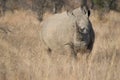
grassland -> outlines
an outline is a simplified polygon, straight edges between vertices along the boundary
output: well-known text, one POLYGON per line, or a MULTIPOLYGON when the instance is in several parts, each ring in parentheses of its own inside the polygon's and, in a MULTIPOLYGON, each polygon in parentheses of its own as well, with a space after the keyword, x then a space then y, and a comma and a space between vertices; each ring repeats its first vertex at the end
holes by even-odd
POLYGON ((29 11, 25 11, 19 10, 21 11, 15 11, 15 13, 14 14, 9 12, 4 16, 0 18, 0 80, 120 80, 120 13, 119 13, 112 11, 104 16, 102 20, 99 20, 99 15, 98 17, 97 12, 93 11, 90 18, 91 22, 92 22, 95 33, 95 42, 94 47, 92 53, 88 54, 79 54, 77 60, 68 56, 69 55, 61 55, 57 52, 53 53, 50 57, 43 48, 45 46, 41 43, 39 35, 40 27, 40 23, 37 19, 37 17, 33 12, 29 11))

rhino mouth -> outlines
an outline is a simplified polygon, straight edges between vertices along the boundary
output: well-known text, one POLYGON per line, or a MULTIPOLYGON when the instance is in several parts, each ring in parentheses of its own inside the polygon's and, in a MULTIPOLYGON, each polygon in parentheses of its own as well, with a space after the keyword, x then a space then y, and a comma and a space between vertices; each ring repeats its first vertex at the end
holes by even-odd
POLYGON ((74 50, 76 53, 80 52, 85 53, 83 52, 88 52, 90 51, 86 48, 89 46, 85 43, 81 43, 79 44, 75 45, 77 44, 74 45, 74 50))

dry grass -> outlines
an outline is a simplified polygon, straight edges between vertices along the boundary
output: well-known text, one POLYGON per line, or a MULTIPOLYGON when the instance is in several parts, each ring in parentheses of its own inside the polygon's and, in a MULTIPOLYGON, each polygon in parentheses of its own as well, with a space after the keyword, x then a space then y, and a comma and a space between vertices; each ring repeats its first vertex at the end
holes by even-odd
POLYGON ((50 57, 43 48, 44 46, 40 43, 39 32, 40 28, 40 24, 35 15, 30 11, 16 11, 14 14, 10 13, 6 14, 6 16, 0 18, 0 80, 120 80, 120 51, 120 36, 119 38, 120 32, 120 14, 112 11, 104 17, 105 18, 101 21, 97 19, 98 17, 95 12, 92 14, 91 19, 96 34, 96 38, 93 50, 91 54, 90 55, 86 54, 79 54, 78 56, 78 60, 76 60, 66 55, 61 55, 58 53, 53 53, 50 57))

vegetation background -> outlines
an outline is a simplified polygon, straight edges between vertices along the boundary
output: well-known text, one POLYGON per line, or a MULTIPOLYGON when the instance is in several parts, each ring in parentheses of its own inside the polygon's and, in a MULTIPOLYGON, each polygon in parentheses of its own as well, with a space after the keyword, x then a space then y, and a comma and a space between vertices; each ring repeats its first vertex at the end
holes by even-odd
POLYGON ((78 55, 78 59, 76 60, 72 58, 67 55, 62 55, 57 52, 52 54, 50 57, 44 49, 44 46, 40 41, 39 32, 41 27, 40 25, 42 21, 43 20, 48 18, 48 17, 57 13, 60 13, 67 10, 72 10, 75 8, 79 7, 80 2, 78 1, 80 0, 0 0, 0 80, 120 80, 120 15, 119 10, 120 12, 120 0, 88 0, 88 6, 91 11, 91 14, 90 19, 92 23, 95 33, 95 42, 94 47, 92 53, 88 54, 80 54, 78 55))

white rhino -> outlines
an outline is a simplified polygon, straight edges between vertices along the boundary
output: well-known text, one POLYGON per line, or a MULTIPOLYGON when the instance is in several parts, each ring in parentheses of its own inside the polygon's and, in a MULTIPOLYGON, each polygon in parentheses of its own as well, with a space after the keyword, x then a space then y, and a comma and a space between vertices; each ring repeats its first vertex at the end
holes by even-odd
POLYGON ((63 53, 63 51, 67 51, 75 55, 77 55, 77 53, 82 51, 83 52, 87 51, 91 51, 93 47, 94 39, 94 33, 91 23, 89 19, 89 11, 83 7, 84 8, 77 8, 73 10, 73 11, 69 13, 65 12, 57 14, 54 15, 50 17, 44 21, 43 21, 41 26, 42 26, 41 30, 40 33, 41 31, 41 36, 42 40, 47 47, 48 50, 51 51, 61 50, 63 53))

